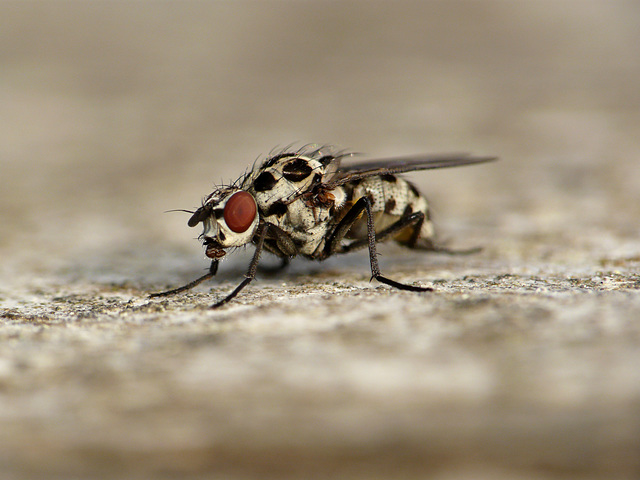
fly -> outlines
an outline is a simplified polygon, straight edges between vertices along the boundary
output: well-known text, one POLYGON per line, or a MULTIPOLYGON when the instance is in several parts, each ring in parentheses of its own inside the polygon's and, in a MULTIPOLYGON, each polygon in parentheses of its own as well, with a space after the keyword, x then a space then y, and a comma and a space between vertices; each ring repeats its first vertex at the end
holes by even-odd
POLYGON ((220 261, 226 256, 228 249, 253 244, 256 248, 244 280, 230 293, 211 307, 216 309, 230 301, 255 278, 261 253, 265 250, 281 258, 283 268, 297 255, 320 261, 336 254, 343 254, 368 247, 372 279, 401 290, 426 292, 434 289, 400 283, 382 275, 377 260, 376 243, 392 239, 401 245, 415 250, 466 253, 471 251, 451 251, 434 243, 435 234, 427 201, 414 185, 397 175, 410 171, 445 168, 489 162, 496 157, 478 157, 465 154, 420 155, 368 161, 343 165, 342 160, 353 155, 325 146, 308 145, 298 150, 285 149, 268 157, 262 164, 255 166, 231 185, 217 188, 207 196, 188 221, 190 228, 202 224, 203 232, 199 237, 205 248, 205 255, 211 259, 209 270, 205 275, 181 287, 150 295, 160 297, 184 292, 215 276, 220 261))

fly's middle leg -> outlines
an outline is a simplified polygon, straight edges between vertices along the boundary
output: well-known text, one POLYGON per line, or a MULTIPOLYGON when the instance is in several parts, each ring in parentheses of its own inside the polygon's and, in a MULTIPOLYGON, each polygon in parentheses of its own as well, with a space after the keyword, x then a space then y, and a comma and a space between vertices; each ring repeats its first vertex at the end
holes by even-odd
MULTIPOLYGON (((366 212, 367 220, 367 235, 366 244, 369 250, 369 254, 372 277, 380 282, 399 289, 418 292, 431 291, 434 289, 427 287, 418 287, 401 283, 390 279, 381 274, 377 258, 376 243, 376 236, 370 201, 365 197, 361 197, 347 213, 336 227, 325 248, 325 256, 329 256, 333 253, 345 253, 363 245, 364 240, 353 242, 345 247, 341 247, 341 242, 349 230, 358 219, 363 212, 366 212)), ((412 217, 412 215, 400 220, 381 233, 381 236, 387 236, 409 225, 414 222, 419 222, 420 216, 412 217), (396 226, 399 222, 404 223, 396 226)), ((424 219, 424 213, 421 218, 424 219)))

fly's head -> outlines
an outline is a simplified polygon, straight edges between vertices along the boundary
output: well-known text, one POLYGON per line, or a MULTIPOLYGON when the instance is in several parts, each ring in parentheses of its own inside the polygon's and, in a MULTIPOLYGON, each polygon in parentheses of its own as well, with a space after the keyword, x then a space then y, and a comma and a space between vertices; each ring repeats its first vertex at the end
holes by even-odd
POLYGON ((219 259, 224 256, 227 248, 241 246, 251 242, 259 223, 259 215, 254 197, 249 193, 236 187, 226 187, 215 191, 206 199, 202 207, 198 208, 189 220, 188 225, 193 228, 201 222, 203 226, 203 232, 200 237, 206 248, 206 256, 213 259, 219 259))

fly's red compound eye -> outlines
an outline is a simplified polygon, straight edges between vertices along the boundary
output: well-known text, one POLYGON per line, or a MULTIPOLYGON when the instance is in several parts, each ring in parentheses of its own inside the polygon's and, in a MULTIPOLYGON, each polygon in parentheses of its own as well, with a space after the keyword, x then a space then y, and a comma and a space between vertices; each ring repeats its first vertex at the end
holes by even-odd
POLYGON ((245 232, 252 224, 257 213, 257 209, 255 201, 251 194, 245 191, 239 191, 231 196, 225 205, 223 215, 225 221, 227 225, 233 232, 240 233, 245 232))

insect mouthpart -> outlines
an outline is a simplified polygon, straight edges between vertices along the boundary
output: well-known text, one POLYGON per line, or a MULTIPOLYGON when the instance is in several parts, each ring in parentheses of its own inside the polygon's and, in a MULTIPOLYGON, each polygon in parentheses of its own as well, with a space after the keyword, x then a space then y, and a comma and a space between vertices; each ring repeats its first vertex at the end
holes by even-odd
POLYGON ((226 253, 222 245, 214 239, 210 237, 204 237, 203 243, 206 247, 205 254, 208 257, 212 259, 218 259, 224 256, 226 253))

